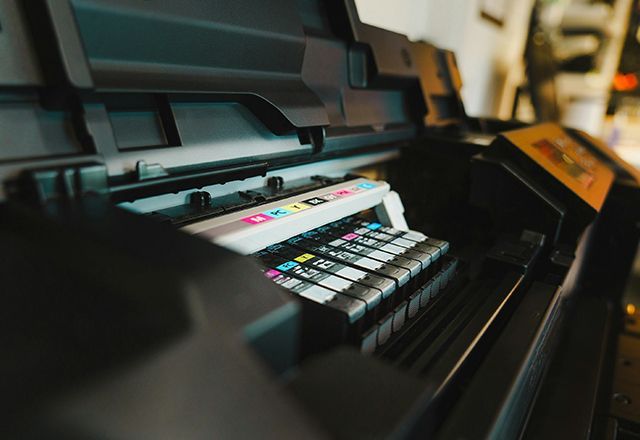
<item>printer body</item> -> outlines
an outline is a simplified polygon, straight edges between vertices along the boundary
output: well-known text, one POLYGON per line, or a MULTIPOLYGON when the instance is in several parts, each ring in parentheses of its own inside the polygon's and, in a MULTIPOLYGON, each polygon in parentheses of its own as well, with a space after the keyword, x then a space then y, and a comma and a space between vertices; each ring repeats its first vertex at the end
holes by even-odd
MULTIPOLYGON (((3 431, 11 438, 543 438, 599 438, 638 431, 634 373, 620 372, 620 349, 633 350, 637 331, 621 306, 640 237, 640 175, 596 138, 552 123, 533 124, 468 117, 460 95, 462 85, 453 53, 360 22, 353 0, 316 1, 0 0, 0 230, 2 301, 0 315, 3 431)), ((635 369, 635 360, 628 356, 624 368, 635 369)))

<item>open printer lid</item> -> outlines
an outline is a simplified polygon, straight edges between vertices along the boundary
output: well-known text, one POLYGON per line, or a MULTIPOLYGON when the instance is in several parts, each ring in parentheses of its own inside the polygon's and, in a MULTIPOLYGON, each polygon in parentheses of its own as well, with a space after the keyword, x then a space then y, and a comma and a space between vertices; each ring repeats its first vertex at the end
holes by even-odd
MULTIPOLYGON (((108 194, 115 200, 129 200, 139 196, 264 174, 267 169, 293 163, 304 163, 343 153, 374 149, 381 145, 411 140, 438 112, 428 113, 433 101, 427 88, 435 79, 446 78, 432 67, 444 69, 452 59, 426 43, 409 42, 407 37, 360 23, 354 1, 277 0, 272 2, 187 0, 182 2, 117 0, 41 0, 26 2, 0 2, 0 52, 6 61, 0 69, 0 136, 3 146, 0 156, 0 176, 4 182, 25 174, 24 170, 40 170, 31 192, 45 198, 90 191, 108 194), (59 182, 62 167, 75 176, 72 184, 59 182)), ((433 90, 436 95, 450 94, 452 88, 434 83, 433 90)), ((4 192, 18 190, 10 185, 4 192)))

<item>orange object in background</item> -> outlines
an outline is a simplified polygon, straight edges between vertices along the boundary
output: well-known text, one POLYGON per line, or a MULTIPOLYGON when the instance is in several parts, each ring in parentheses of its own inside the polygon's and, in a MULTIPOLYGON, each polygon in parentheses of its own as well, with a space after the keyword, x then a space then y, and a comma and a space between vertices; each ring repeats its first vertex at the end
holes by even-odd
POLYGON ((617 73, 614 78, 613 83, 614 89, 617 91, 631 91, 636 89, 638 85, 638 79, 635 73, 622 74, 624 73, 617 73))

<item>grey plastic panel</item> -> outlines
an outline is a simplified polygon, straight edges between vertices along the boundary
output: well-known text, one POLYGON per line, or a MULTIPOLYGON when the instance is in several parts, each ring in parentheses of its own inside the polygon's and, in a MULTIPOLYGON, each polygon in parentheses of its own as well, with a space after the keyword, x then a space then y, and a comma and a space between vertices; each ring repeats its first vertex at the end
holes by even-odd
POLYGON ((179 2, 153 0, 144 2, 128 0, 72 0, 78 25, 91 63, 149 63, 157 66, 172 65, 185 69, 192 66, 219 69, 235 69, 255 64, 259 71, 296 74, 304 49, 304 35, 296 17, 295 5, 291 4, 288 10, 283 6, 291 1, 259 2, 246 3, 242 1, 230 2, 191 0, 183 0, 179 2), (290 57, 272 57, 269 44, 270 40, 280 40, 290 57), (252 46, 250 53, 230 50, 238 45, 247 48, 252 46), (237 41, 240 35, 245 41, 237 41), (110 44, 105 44, 107 37, 110 44))
POLYGON ((43 79, 37 63, 37 59, 31 43, 31 37, 25 27, 25 21, 18 4, 18 0, 0 0, 0 86, 29 86, 42 84, 43 79))
POLYGON ((0 162, 12 160, 30 159, 82 153, 82 151, 71 135, 71 126, 67 115, 63 112, 45 111, 39 107, 37 103, 19 96, 12 97, 8 96, 0 97, 0 162))
POLYGON ((123 150, 133 149, 150 146, 159 146, 166 145, 167 141, 162 130, 160 119, 157 113, 152 111, 117 111, 119 112, 111 111, 109 116, 118 149, 123 150))
POLYGON ((310 36, 307 42, 307 54, 303 68, 303 77, 305 81, 323 101, 332 127, 339 127, 343 126, 352 127, 407 123, 411 123, 411 115, 407 107, 405 90, 399 89, 374 89, 368 90, 351 88, 349 80, 347 46, 342 41, 310 36))
POLYGON ((228 1, 194 0, 171 1, 161 0, 72 0, 72 4, 96 88, 100 90, 190 92, 244 95, 254 106, 274 106, 277 110, 268 122, 275 131, 284 131, 282 116, 293 126, 300 127, 327 125, 328 121, 322 103, 301 80, 300 72, 305 52, 305 37, 294 0, 260 2, 241 0, 228 1))
POLYGON ((346 46, 344 42, 336 40, 323 39, 312 36, 308 38, 306 52, 302 73, 304 81, 318 94, 323 101, 329 118, 330 126, 344 125, 344 117, 341 106, 340 92, 342 88, 338 85, 347 85, 348 77, 346 66, 346 46))
POLYGON ((406 106, 405 98, 402 91, 394 90, 366 90, 348 89, 343 91, 342 98, 342 102, 345 114, 347 126, 363 126, 367 125, 376 126, 387 124, 404 123, 410 121, 410 114, 406 106))

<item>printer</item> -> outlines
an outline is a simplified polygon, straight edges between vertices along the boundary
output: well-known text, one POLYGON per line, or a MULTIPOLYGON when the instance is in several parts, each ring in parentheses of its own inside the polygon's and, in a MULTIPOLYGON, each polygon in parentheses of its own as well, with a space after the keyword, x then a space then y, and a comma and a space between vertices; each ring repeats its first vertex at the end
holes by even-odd
POLYGON ((640 175, 593 136, 552 123, 534 125, 470 117, 465 112, 454 53, 360 22, 354 0, 181 0, 0 0, 0 232, 2 433, 7 438, 149 439, 168 438, 609 438, 640 433, 635 357, 619 354, 635 347, 634 315, 621 306, 640 237, 640 175))

